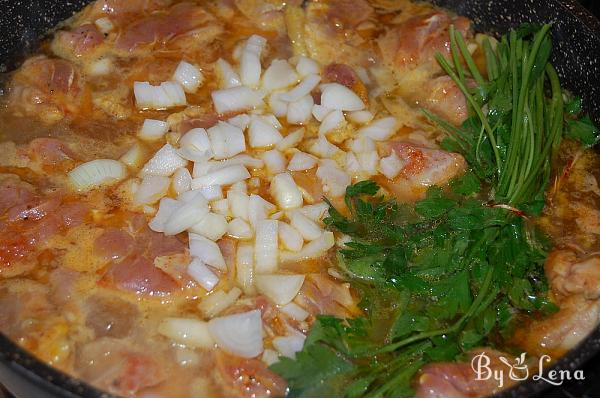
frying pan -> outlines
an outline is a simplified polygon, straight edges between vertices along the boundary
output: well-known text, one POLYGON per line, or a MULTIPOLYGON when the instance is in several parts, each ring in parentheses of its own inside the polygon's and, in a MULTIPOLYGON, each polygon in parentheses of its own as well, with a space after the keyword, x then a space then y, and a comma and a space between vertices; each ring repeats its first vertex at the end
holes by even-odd
MULTIPOLYGON (((600 122, 600 22, 573 0, 434 0, 435 4, 445 7, 472 19, 478 31, 500 34, 525 22, 541 23, 546 22, 555 23, 552 30, 554 47, 552 62, 557 69, 564 86, 574 93, 583 97, 586 110, 596 122, 600 122)), ((48 30, 83 7, 89 1, 83 0, 0 0, 0 64, 0 72, 9 71, 17 67, 27 54, 31 53, 48 30)), ((81 397, 92 398, 112 396, 43 364, 0 333, 0 382, 19 398, 81 397)), ((600 327, 547 370, 578 370, 593 357, 600 361, 600 327)), ((498 397, 507 398, 549 396, 544 392, 551 386, 545 382, 529 380, 501 393, 498 397)), ((600 393, 600 386, 593 389, 600 393)))

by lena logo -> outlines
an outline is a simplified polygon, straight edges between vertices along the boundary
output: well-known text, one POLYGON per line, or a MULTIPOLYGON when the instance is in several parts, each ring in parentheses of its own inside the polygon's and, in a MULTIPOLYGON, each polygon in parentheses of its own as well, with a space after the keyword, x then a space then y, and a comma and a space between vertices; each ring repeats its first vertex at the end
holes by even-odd
MULTIPOLYGON (((522 381, 528 379, 530 375, 529 368, 530 363, 526 361, 526 353, 522 353, 511 361, 507 358, 503 356, 498 357, 503 366, 491 366, 491 359, 484 351, 472 358, 471 365, 476 376, 476 380, 496 380, 499 388, 503 387, 506 379, 517 381, 522 381)), ((539 359, 537 369, 537 373, 532 376, 532 380, 542 380, 556 386, 562 385, 567 380, 585 380, 583 370, 577 370, 573 371, 567 370, 550 370, 544 376, 544 365, 552 361, 549 355, 542 355, 539 359)))

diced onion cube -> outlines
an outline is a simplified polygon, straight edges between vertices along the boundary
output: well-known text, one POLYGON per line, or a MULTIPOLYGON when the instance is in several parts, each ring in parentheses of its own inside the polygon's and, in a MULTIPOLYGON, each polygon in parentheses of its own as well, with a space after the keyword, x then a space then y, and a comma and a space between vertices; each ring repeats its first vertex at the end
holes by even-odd
POLYGON ((247 41, 240 58, 240 75, 242 83, 247 86, 254 87, 259 84, 262 69, 260 60, 262 51, 263 51, 266 45, 266 39, 257 35, 252 35, 247 41))
POLYGON ((257 273, 266 273, 276 271, 278 264, 278 221, 274 220, 261 220, 257 222, 255 234, 255 260, 256 262, 255 269, 257 273))
POLYGON ((272 342, 273 346, 282 356, 287 357, 294 359, 297 352, 301 351, 304 345, 305 336, 299 334, 295 335, 285 336, 278 336, 274 338, 272 342))
POLYGON ((333 233, 330 231, 325 231, 320 237, 304 245, 303 249, 298 252, 281 252, 281 258, 282 262, 290 262, 306 260, 307 259, 318 258, 322 256, 335 245, 335 241, 333 233))
POLYGON ((397 156, 395 151, 392 151, 391 156, 385 157, 380 160, 379 167, 381 173, 389 179, 394 179, 400 172, 402 168, 402 162, 397 156))
POLYGON ((191 187, 192 176, 187 168, 180 168, 175 171, 173 176, 172 183, 173 190, 179 195, 184 192, 189 191, 191 187))
POLYGON ((255 278, 255 284, 258 291, 266 296, 276 304, 279 305, 285 305, 293 300, 300 290, 305 279, 304 275, 264 274, 258 274, 255 278))
POLYGON ((250 178, 250 174, 244 166, 240 165, 232 165, 209 173, 198 178, 192 179, 192 189, 194 189, 216 185, 230 185, 250 178))
POLYGON ((253 232, 251 227, 246 221, 241 218, 234 218, 228 223, 227 230, 228 235, 237 239, 245 240, 249 239, 253 237, 253 232))
POLYGON ((366 124, 370 122, 373 118, 373 114, 370 112, 366 110, 363 110, 359 111, 349 112, 347 116, 348 120, 349 120, 354 123, 359 124, 366 124))
POLYGON ((312 74, 307 76, 296 86, 291 90, 282 94, 278 97, 283 101, 290 102, 298 101, 303 97, 310 94, 313 89, 317 86, 321 79, 321 77, 315 74, 312 74))
POLYGON ((296 252, 302 249, 303 243, 304 243, 302 235, 293 227, 286 223, 280 221, 278 228, 279 238, 284 248, 290 251, 296 252))
POLYGON ((189 248, 191 256, 199 258, 204 263, 220 270, 225 271, 227 270, 226 264, 219 247, 216 243, 200 235, 189 233, 189 248))
POLYGON ((275 211, 276 207, 272 204, 264 199, 259 195, 251 194, 249 198, 248 211, 248 219, 253 227, 256 228, 258 221, 262 220, 267 219, 269 214, 275 211))
POLYGON ((138 109, 165 109, 177 106, 183 106, 187 104, 185 93, 182 87, 178 82, 162 82, 159 86, 154 86, 147 82, 134 82, 134 94, 136 101, 136 105, 138 109))
POLYGON ((364 152, 357 154, 357 159, 363 172, 370 176, 377 174, 377 168, 379 161, 379 157, 377 151, 370 151, 368 152, 364 152))
POLYGON ((227 231, 228 224, 225 216, 220 214, 209 212, 197 223, 192 226, 189 231, 206 237, 211 240, 216 241, 222 237, 227 231))
POLYGON ((251 244, 239 244, 236 255, 236 281, 246 294, 250 294, 254 293, 254 280, 255 276, 254 265, 254 248, 251 244))
POLYGON ((313 116, 320 122, 322 122, 325 118, 328 115, 334 110, 318 104, 314 104, 312 109, 311 111, 313 116))
POLYGON ((144 177, 134 196, 134 203, 139 205, 144 204, 151 204, 156 202, 166 195, 171 181, 168 177, 150 175, 145 177, 144 177))
POLYGON ((271 194, 279 208, 286 210, 301 207, 303 203, 302 193, 301 192, 291 175, 287 173, 282 173, 273 177, 271 181, 270 188, 271 194))
POLYGON ((218 122, 218 124, 208 129, 207 132, 210 140, 213 153, 215 159, 223 159, 232 157, 246 150, 245 139, 243 132, 240 128, 229 124, 225 122, 218 122))
POLYGON ((343 170, 339 169, 334 161, 327 159, 322 160, 317 170, 316 174, 324 186, 324 191, 329 193, 332 197, 337 197, 345 195, 346 188, 351 182, 351 178, 343 170))
POLYGON ((236 190, 230 189, 227 194, 227 199, 229 202, 230 210, 233 217, 240 218, 248 221, 249 197, 246 193, 236 190))
POLYGON ((294 302, 291 302, 281 307, 281 311, 294 319, 298 321, 303 321, 307 319, 310 314, 305 310, 294 302))
POLYGON ((312 74, 320 74, 320 67, 318 63, 314 60, 310 58, 303 56, 299 56, 296 66, 296 69, 301 76, 306 76, 312 74))
POLYGON ((343 113, 339 110, 334 110, 327 115, 323 120, 323 121, 319 127, 319 134, 325 134, 343 127, 346 123, 343 113))
POLYGON ((220 348, 232 354, 245 358, 253 358, 261 354, 263 350, 263 334, 261 310, 252 310, 252 311, 211 319, 209 322, 209 331, 220 348))
POLYGON ((207 160, 213 157, 212 145, 205 129, 201 128, 193 128, 183 135, 179 141, 180 150, 179 151, 180 156, 192 161, 202 161, 207 160))
POLYGON ((285 88, 298 82, 298 76, 294 70, 286 60, 282 60, 274 59, 263 75, 263 81, 262 85, 265 90, 272 91, 285 88))
POLYGON ((214 185, 210 186, 200 187, 196 190, 199 191, 204 196, 207 201, 212 202, 221 199, 223 199, 223 194, 221 186, 217 185, 214 185))
POLYGON ((288 165, 288 170, 293 171, 297 171, 308 170, 316 166, 318 162, 318 159, 311 155, 304 152, 299 151, 294 153, 288 165))
POLYGON ((138 133, 138 137, 143 140, 154 141, 162 138, 166 134, 169 129, 168 123, 163 121, 151 119, 145 119, 141 128, 138 133))
POLYGON ((208 323, 201 320, 184 318, 165 318, 158 327, 158 332, 178 343, 190 348, 213 348, 215 343, 214 340, 209 332, 208 323))
POLYGON ((279 150, 273 149, 274 150, 265 151, 262 155, 262 159, 265 164, 268 173, 272 175, 275 174, 280 173, 284 171, 286 167, 286 160, 283 154, 279 150))
POLYGON ((294 210, 287 213, 288 218, 292 227, 293 227, 301 234, 303 238, 309 241, 316 239, 322 235, 323 231, 315 222, 307 217, 298 210, 294 210))
POLYGON ((248 87, 240 86, 213 91, 211 94, 216 111, 221 114, 232 112, 250 110, 264 106, 264 103, 262 99, 262 94, 248 87))
POLYGON ((287 115, 288 109, 288 102, 281 100, 281 93, 274 93, 269 96, 268 104, 272 113, 278 117, 283 117, 287 115))
POLYGON ((307 95, 297 100, 299 101, 290 102, 287 109, 287 119, 288 123, 293 124, 300 125, 308 123, 310 121, 312 113, 312 108, 314 104, 314 101, 311 95, 307 95))
POLYGON ((305 132, 305 128, 301 127, 291 132, 280 141, 276 144, 276 148, 280 151, 284 151, 287 149, 295 147, 302 141, 305 132))
POLYGON ((242 85, 241 80, 238 74, 234 70, 232 66, 226 61, 220 58, 215 62, 215 67, 216 73, 220 82, 220 87, 224 88, 228 88, 237 87, 242 85))
POLYGON ((111 159, 97 159, 81 164, 69 172, 69 179, 77 191, 86 191, 99 186, 112 184, 122 180, 127 176, 127 170, 124 164, 118 161, 111 159))
POLYGON ((246 114, 239 114, 227 120, 227 123, 231 125, 235 126, 241 129, 241 130, 245 130, 248 126, 250 122, 250 116, 246 114))
POLYGON ((203 288, 208 291, 211 291, 217 285, 219 281, 219 277, 207 266, 198 258, 193 258, 187 268, 187 274, 203 288))
POLYGON ((344 85, 337 83, 329 83, 323 88, 321 96, 321 105, 322 105, 328 108, 344 111, 358 111, 364 109, 365 105, 361 98, 353 91, 344 85))
POLYGON ((203 314, 208 317, 211 318, 217 315, 235 303, 241 294, 241 289, 235 287, 226 293, 222 290, 218 290, 203 298, 198 307, 203 314))
POLYGON ((188 229, 200 222, 209 212, 208 204, 202 195, 200 194, 192 201, 186 202, 172 213, 170 218, 165 224, 163 233, 166 235, 175 235, 188 229))
POLYGON ((251 121, 248 129, 249 143, 252 148, 262 147, 267 147, 278 143, 283 138, 277 129, 263 119, 255 116, 251 121))
POLYGON ((360 129, 357 134, 365 136, 370 138, 376 141, 384 141, 392 137, 396 130, 397 123, 397 119, 393 117, 387 117, 385 118, 379 119, 372 122, 368 125, 360 129))
POLYGON ((153 175, 158 176, 163 176, 167 177, 172 175, 176 170, 187 165, 188 161, 180 156, 175 149, 170 144, 166 144, 161 148, 155 154, 144 166, 140 173, 141 176, 153 175))
POLYGON ((332 158, 341 153, 342 151, 336 146, 328 141, 325 136, 319 134, 319 137, 312 143, 308 149, 310 153, 321 158, 332 158))
POLYGON ((151 229, 156 232, 164 232, 164 226, 176 209, 182 206, 182 203, 174 199, 170 198, 164 198, 160 200, 159 208, 154 217, 148 224, 151 229))
POLYGON ((181 61, 178 65, 175 71, 172 79, 181 84, 186 92, 191 93, 195 93, 202 83, 203 83, 204 77, 201 71, 195 66, 185 61, 181 61))
POLYGON ((307 217, 316 222, 320 222, 328 214, 329 206, 326 202, 322 202, 314 204, 305 206, 297 210, 307 217))

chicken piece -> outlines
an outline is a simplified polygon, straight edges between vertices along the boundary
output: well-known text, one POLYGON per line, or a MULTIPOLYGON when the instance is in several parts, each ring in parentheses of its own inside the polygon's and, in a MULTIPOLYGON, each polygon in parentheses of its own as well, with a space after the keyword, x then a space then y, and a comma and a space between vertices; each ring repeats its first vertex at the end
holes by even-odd
POLYGON ((297 297, 298 304, 305 308, 313 315, 321 314, 326 315, 333 315, 342 318, 357 316, 360 312, 357 306, 357 301, 351 294, 349 284, 336 281, 329 276, 321 273, 315 273, 307 275, 304 283, 297 297))
POLYGON ((579 260, 574 252, 567 250, 554 250, 548 257, 545 263, 545 271, 551 285, 552 290, 562 295, 567 296, 578 294, 589 300, 594 300, 600 298, 600 257, 593 256, 579 260))
POLYGON ((284 1, 285 0, 234 0, 235 5, 240 12, 259 28, 268 31, 276 31, 282 34, 285 30, 284 9, 287 6, 300 6, 302 2, 301 0, 284 1))
POLYGON ((466 162, 461 155, 437 149, 426 148, 409 142, 395 141, 389 143, 388 152, 394 151, 400 160, 402 165, 399 175, 393 181, 381 176, 376 178, 379 183, 401 201, 414 201, 424 197, 428 187, 435 185, 443 185, 463 173, 466 168, 466 162))
POLYGON ((467 105, 465 96, 454 82, 449 76, 443 76, 427 81, 423 86, 423 90, 416 96, 418 104, 446 120, 455 125, 461 125, 466 119, 468 115, 467 105))
POLYGON ((96 25, 88 23, 75 28, 69 31, 60 31, 56 33, 51 44, 52 51, 58 56, 75 62, 78 58, 87 57, 94 54, 96 49, 104 42, 104 36, 98 29, 96 25))
POLYGON ((132 304, 119 298, 99 295, 95 295, 85 300, 86 322, 86 326, 93 330, 96 338, 105 337, 123 338, 128 336, 133 328, 136 324, 140 315, 138 308, 132 304))

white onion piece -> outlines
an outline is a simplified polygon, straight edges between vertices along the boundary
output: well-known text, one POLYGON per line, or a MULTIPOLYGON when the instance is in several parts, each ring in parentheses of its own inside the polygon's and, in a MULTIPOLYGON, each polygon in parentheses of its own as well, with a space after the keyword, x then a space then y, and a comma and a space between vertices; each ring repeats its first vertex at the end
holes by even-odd
POLYGON ((275 59, 267 69, 264 74, 262 80, 263 81, 262 86, 266 91, 272 91, 285 88, 298 82, 298 76, 294 70, 286 60, 275 59))
POLYGON ((294 227, 302 236, 302 237, 308 241, 311 241, 320 237, 323 231, 314 221, 307 217, 298 210, 294 210, 287 213, 288 218, 292 227, 294 227))
POLYGON ((288 224, 280 221, 279 223, 278 230, 279 238, 284 248, 290 251, 296 252, 302 249, 303 243, 304 243, 302 235, 294 228, 288 224))
POLYGON ((223 215, 227 217, 231 216, 229 209, 229 203, 227 199, 220 199, 222 200, 218 200, 211 203, 211 210, 215 213, 223 215))
POLYGON ((369 176, 377 174, 377 169, 379 162, 379 157, 377 151, 371 151, 367 152, 363 152, 356 155, 358 161, 360 165, 361 170, 369 176))
POLYGON ((271 114, 266 114, 264 115, 259 115, 261 118, 278 130, 282 128, 283 127, 282 125, 275 115, 271 114))
POLYGON ((143 178, 142 182, 134 195, 134 204, 140 205, 143 204, 151 204, 156 202, 166 195, 171 181, 168 177, 160 176, 154 176, 150 175, 143 178))
POLYGON ((327 115, 323 120, 319 128, 319 134, 327 134, 327 133, 343 127, 346 123, 344 116, 342 111, 338 110, 334 110, 327 115))
POLYGON ((242 85, 241 80, 238 74, 234 70, 232 66, 226 61, 221 58, 216 61, 215 66, 216 73, 218 78, 220 82, 220 87, 224 88, 228 88, 237 87, 242 85))
POLYGON ((233 184, 229 187, 229 191, 236 191, 244 193, 247 193, 247 186, 246 181, 241 181, 234 184, 233 184))
POLYGON ((235 165, 241 165, 256 169, 262 168, 265 165, 261 159, 254 158, 244 153, 243 154, 239 154, 231 158, 219 161, 197 162, 194 165, 193 176, 197 178, 224 168, 235 165))
POLYGON ((279 220, 286 214, 283 211, 279 211, 274 213, 268 218, 275 220, 279 220))
POLYGON ((270 188, 270 192, 276 203, 280 208, 285 210, 297 208, 302 206, 303 202, 302 194, 296 183, 290 174, 286 173, 281 173, 274 176, 271 181, 270 188))
POLYGON ((189 245, 190 255, 198 258, 204 263, 220 270, 225 271, 227 270, 226 264, 219 247, 216 243, 200 235, 189 233, 189 245))
POLYGON ((140 173, 141 176, 153 175, 158 176, 170 176, 178 169, 187 165, 188 161, 180 156, 177 152, 174 147, 167 143, 155 153, 155 154, 144 166, 140 173))
POLYGON ((192 189, 196 189, 202 187, 206 187, 214 185, 230 185, 243 180, 250 178, 250 174, 244 166, 240 165, 232 165, 209 173, 198 178, 194 178, 192 181, 192 189))
POLYGON ((306 76, 300 83, 291 90, 282 94, 278 97, 283 101, 290 102, 298 101, 303 97, 310 94, 313 89, 317 86, 321 79, 321 77, 315 74, 311 74, 306 76))
POLYGON ((183 204, 186 203, 198 203, 202 205, 206 205, 207 200, 201 192, 197 190, 192 190, 194 191, 186 191, 181 193, 177 198, 177 200, 183 204))
POLYGON ((312 109, 311 111, 313 116, 320 122, 322 122, 325 118, 328 115, 334 110, 318 104, 314 104, 312 109))
POLYGON ((296 68, 297 72, 303 77, 311 74, 320 74, 320 67, 318 63, 314 60, 305 56, 300 56, 297 61, 296 68))
POLYGON ((213 91, 211 94, 216 111, 221 114, 231 112, 248 110, 258 108, 264 106, 263 97, 262 93, 245 86, 239 86, 213 91))
POLYGON ((171 339, 177 343, 190 348, 213 348, 215 343, 214 340, 209 332, 208 323, 198 319, 180 318, 165 318, 158 327, 157 332, 171 339))
POLYGON ((242 83, 247 86, 254 87, 259 84, 262 69, 261 64, 261 54, 266 45, 266 39, 257 35, 252 35, 246 42, 241 54, 240 61, 240 75, 242 83))
POLYGON ((189 93, 195 93, 202 84, 204 80, 204 77, 201 71, 196 66, 182 60, 178 65, 175 71, 172 79, 181 84, 185 91, 189 93))
POLYGON ((290 148, 296 147, 302 140, 305 132, 305 128, 301 127, 289 133, 280 141, 276 145, 276 150, 283 151, 290 148))
POLYGON ((189 228, 189 231, 203 236, 211 240, 216 241, 222 237, 227 232, 228 224, 225 216, 216 213, 208 212, 200 221, 189 228))
POLYGON ((182 106, 187 104, 184 90, 180 84, 176 82, 167 81, 162 83, 158 86, 154 86, 147 82, 134 82, 134 94, 136 101, 136 107, 139 109, 166 109, 171 107, 182 106))
MULTIPOLYGON (((187 348, 178 345, 174 347, 175 353, 175 359, 177 364, 182 367, 193 367, 201 365, 201 356, 191 348, 187 348)), ((192 389, 197 388, 204 388, 199 385, 198 381, 191 385, 194 387, 190 387, 192 391, 197 391, 192 389)), ((197 379, 198 380, 202 379, 197 379)))
POLYGON ((330 231, 325 231, 320 237, 306 244, 300 252, 290 252, 286 251, 281 253, 281 262, 287 262, 301 261, 307 259, 318 258, 322 256, 335 245, 335 241, 333 233, 330 231))
POLYGON ((211 143, 206 130, 202 128, 193 128, 183 135, 179 141, 180 150, 179 151, 180 156, 192 161, 203 161, 213 157, 213 153, 211 143))
POLYGON ((256 228, 258 221, 262 220, 267 219, 269 214, 275 211, 276 206, 262 198, 261 196, 255 194, 251 194, 249 199, 248 210, 248 220, 253 227, 256 228))
POLYGON ((342 153, 341 149, 336 146, 328 141, 325 136, 321 135, 315 140, 314 140, 308 149, 309 152, 314 155, 321 158, 332 158, 341 153, 342 153))
POLYGON ((169 219, 165 224, 163 233, 166 235, 175 235, 188 229, 197 224, 206 217, 209 212, 208 204, 202 195, 200 193, 194 201, 187 202, 182 206, 174 211, 169 219))
POLYGON ((281 311, 296 320, 301 322, 307 319, 310 314, 305 310, 294 302, 290 302, 280 308, 281 311))
POLYGON ((236 281, 246 294, 250 294, 254 293, 254 279, 255 275, 254 270, 254 247, 250 244, 240 244, 237 249, 236 256, 236 281))
POLYGON ((275 271, 278 265, 278 221, 274 220, 261 220, 257 222, 255 230, 255 267, 256 273, 267 273, 275 271))
POLYGON ((276 304, 279 305, 285 305, 293 300, 300 290, 305 279, 304 275, 264 274, 258 274, 255 278, 255 284, 258 292, 263 294, 276 304))
POLYGON ((221 121, 214 126, 208 129, 207 132, 215 159, 223 159, 232 157, 246 150, 245 139, 243 131, 237 127, 221 121))
POLYGON ((283 154, 279 150, 273 149, 274 150, 264 151, 261 157, 266 167, 268 173, 272 175, 275 174, 280 173, 284 171, 286 167, 286 160, 283 154))
POLYGON ((96 19, 94 23, 99 30, 104 34, 108 33, 114 29, 114 25, 110 19, 110 18, 106 17, 102 17, 97 19, 96 19))
POLYGON ((318 168, 316 174, 324 186, 323 190, 334 197, 344 196, 346 188, 351 182, 351 178, 342 170, 338 168, 336 162, 328 159, 322 159, 318 168))
POLYGON ((246 193, 235 190, 230 189, 227 194, 227 199, 229 202, 230 210, 233 217, 240 218, 248 221, 249 197, 246 193))
POLYGON ((252 310, 252 311, 211 319, 208 326, 211 334, 220 348, 232 354, 246 358, 252 358, 261 354, 263 350, 262 325, 261 310, 252 310))
POLYGON ((303 349, 305 338, 303 335, 299 335, 279 336, 275 337, 272 341, 273 347, 283 356, 295 359, 295 354, 303 349))
POLYGON ((283 117, 287 115, 288 109, 288 102, 281 100, 281 93, 274 93, 269 96, 268 104, 271 110, 275 116, 279 117, 283 117))
POLYGON ((312 113, 312 108, 314 104, 314 101, 311 95, 307 95, 296 101, 289 103, 287 111, 287 119, 288 123, 298 125, 302 125, 307 123, 310 121, 312 113))
POLYGON ((175 171, 172 180, 172 187, 175 192, 179 195, 184 192, 189 191, 191 187, 192 176, 187 168, 180 168, 175 171))
POLYGON ((159 208, 154 217, 148 224, 151 229, 156 232, 163 232, 166 223, 174 212, 177 209, 182 206, 182 203, 174 199, 170 198, 164 198, 160 200, 159 208))
POLYGON ((235 303, 241 294, 241 290, 235 286, 227 293, 222 290, 218 290, 203 298, 198 307, 205 316, 211 318, 217 315, 235 303))
POLYGON ((248 126, 250 122, 250 118, 251 117, 246 114, 239 114, 227 120, 227 123, 231 125, 235 126, 241 129, 241 130, 245 130, 248 126))
POLYGON ((375 116, 370 112, 366 110, 363 110, 359 111, 349 112, 347 115, 348 120, 349 120, 354 123, 359 124, 366 124, 370 122, 373 118, 375 116))
POLYGON ((360 153, 374 151, 376 150, 376 145, 374 141, 370 138, 365 136, 359 136, 351 141, 350 146, 350 150, 356 153, 360 153))
POLYGON ((277 351, 269 349, 265 349, 261 358, 261 362, 262 361, 268 366, 270 366, 279 361, 279 354, 277 351))
POLYGON ((382 158, 379 163, 379 168, 382 174, 389 179, 394 179, 400 172, 402 168, 402 163, 394 150, 390 155, 390 156, 382 158))
POLYGON ((329 206, 326 202, 321 202, 311 205, 307 205, 297 210, 298 211, 315 222, 319 222, 328 215, 329 206))
POLYGON ((244 240, 251 239, 253 236, 253 232, 251 227, 244 219, 240 218, 234 218, 228 223, 227 228, 227 233, 228 235, 237 239, 244 240))
POLYGON ((198 258, 193 258, 189 264, 187 268, 187 274, 203 288, 208 291, 212 291, 219 281, 219 277, 207 266, 198 258))
POLYGON ((374 121, 368 125, 358 130, 357 134, 365 136, 370 138, 376 141, 384 141, 388 139, 393 136, 396 130, 397 123, 397 119, 394 117, 386 117, 374 121))
POLYGON ((87 191, 95 187, 106 185, 110 185, 122 180, 127 176, 127 170, 124 164, 116 160, 110 159, 97 159, 79 165, 69 172, 68 176, 70 181, 77 191, 87 191))
POLYGON ((288 165, 288 170, 293 171, 309 170, 317 165, 318 159, 311 155, 304 152, 299 151, 294 153, 288 165))
POLYGON ((143 140, 154 141, 162 138, 166 134, 169 129, 168 123, 163 121, 151 119, 145 119, 141 128, 138 133, 138 137, 143 140))
POLYGON ((86 65, 85 69, 86 73, 92 76, 103 76, 107 75, 112 72, 113 68, 113 61, 109 58, 102 58, 95 61, 87 65, 86 65))
POLYGON ((357 175, 361 173, 361 167, 357 157, 353 152, 349 152, 346 154, 345 163, 345 168, 347 172, 353 174, 353 175, 357 175))
POLYGON ((365 105, 361 98, 353 91, 344 85, 337 83, 329 83, 323 90, 321 96, 321 105, 333 109, 344 111, 358 111, 364 109, 365 105))
POLYGON ((254 148, 261 147, 267 147, 278 143, 283 138, 277 129, 260 117, 254 116, 251 120, 248 130, 249 145, 254 148))
POLYGON ((214 185, 210 186, 200 187, 196 190, 199 191, 204 196, 207 201, 212 202, 218 200, 223 199, 223 194, 221 186, 217 185, 214 185))

